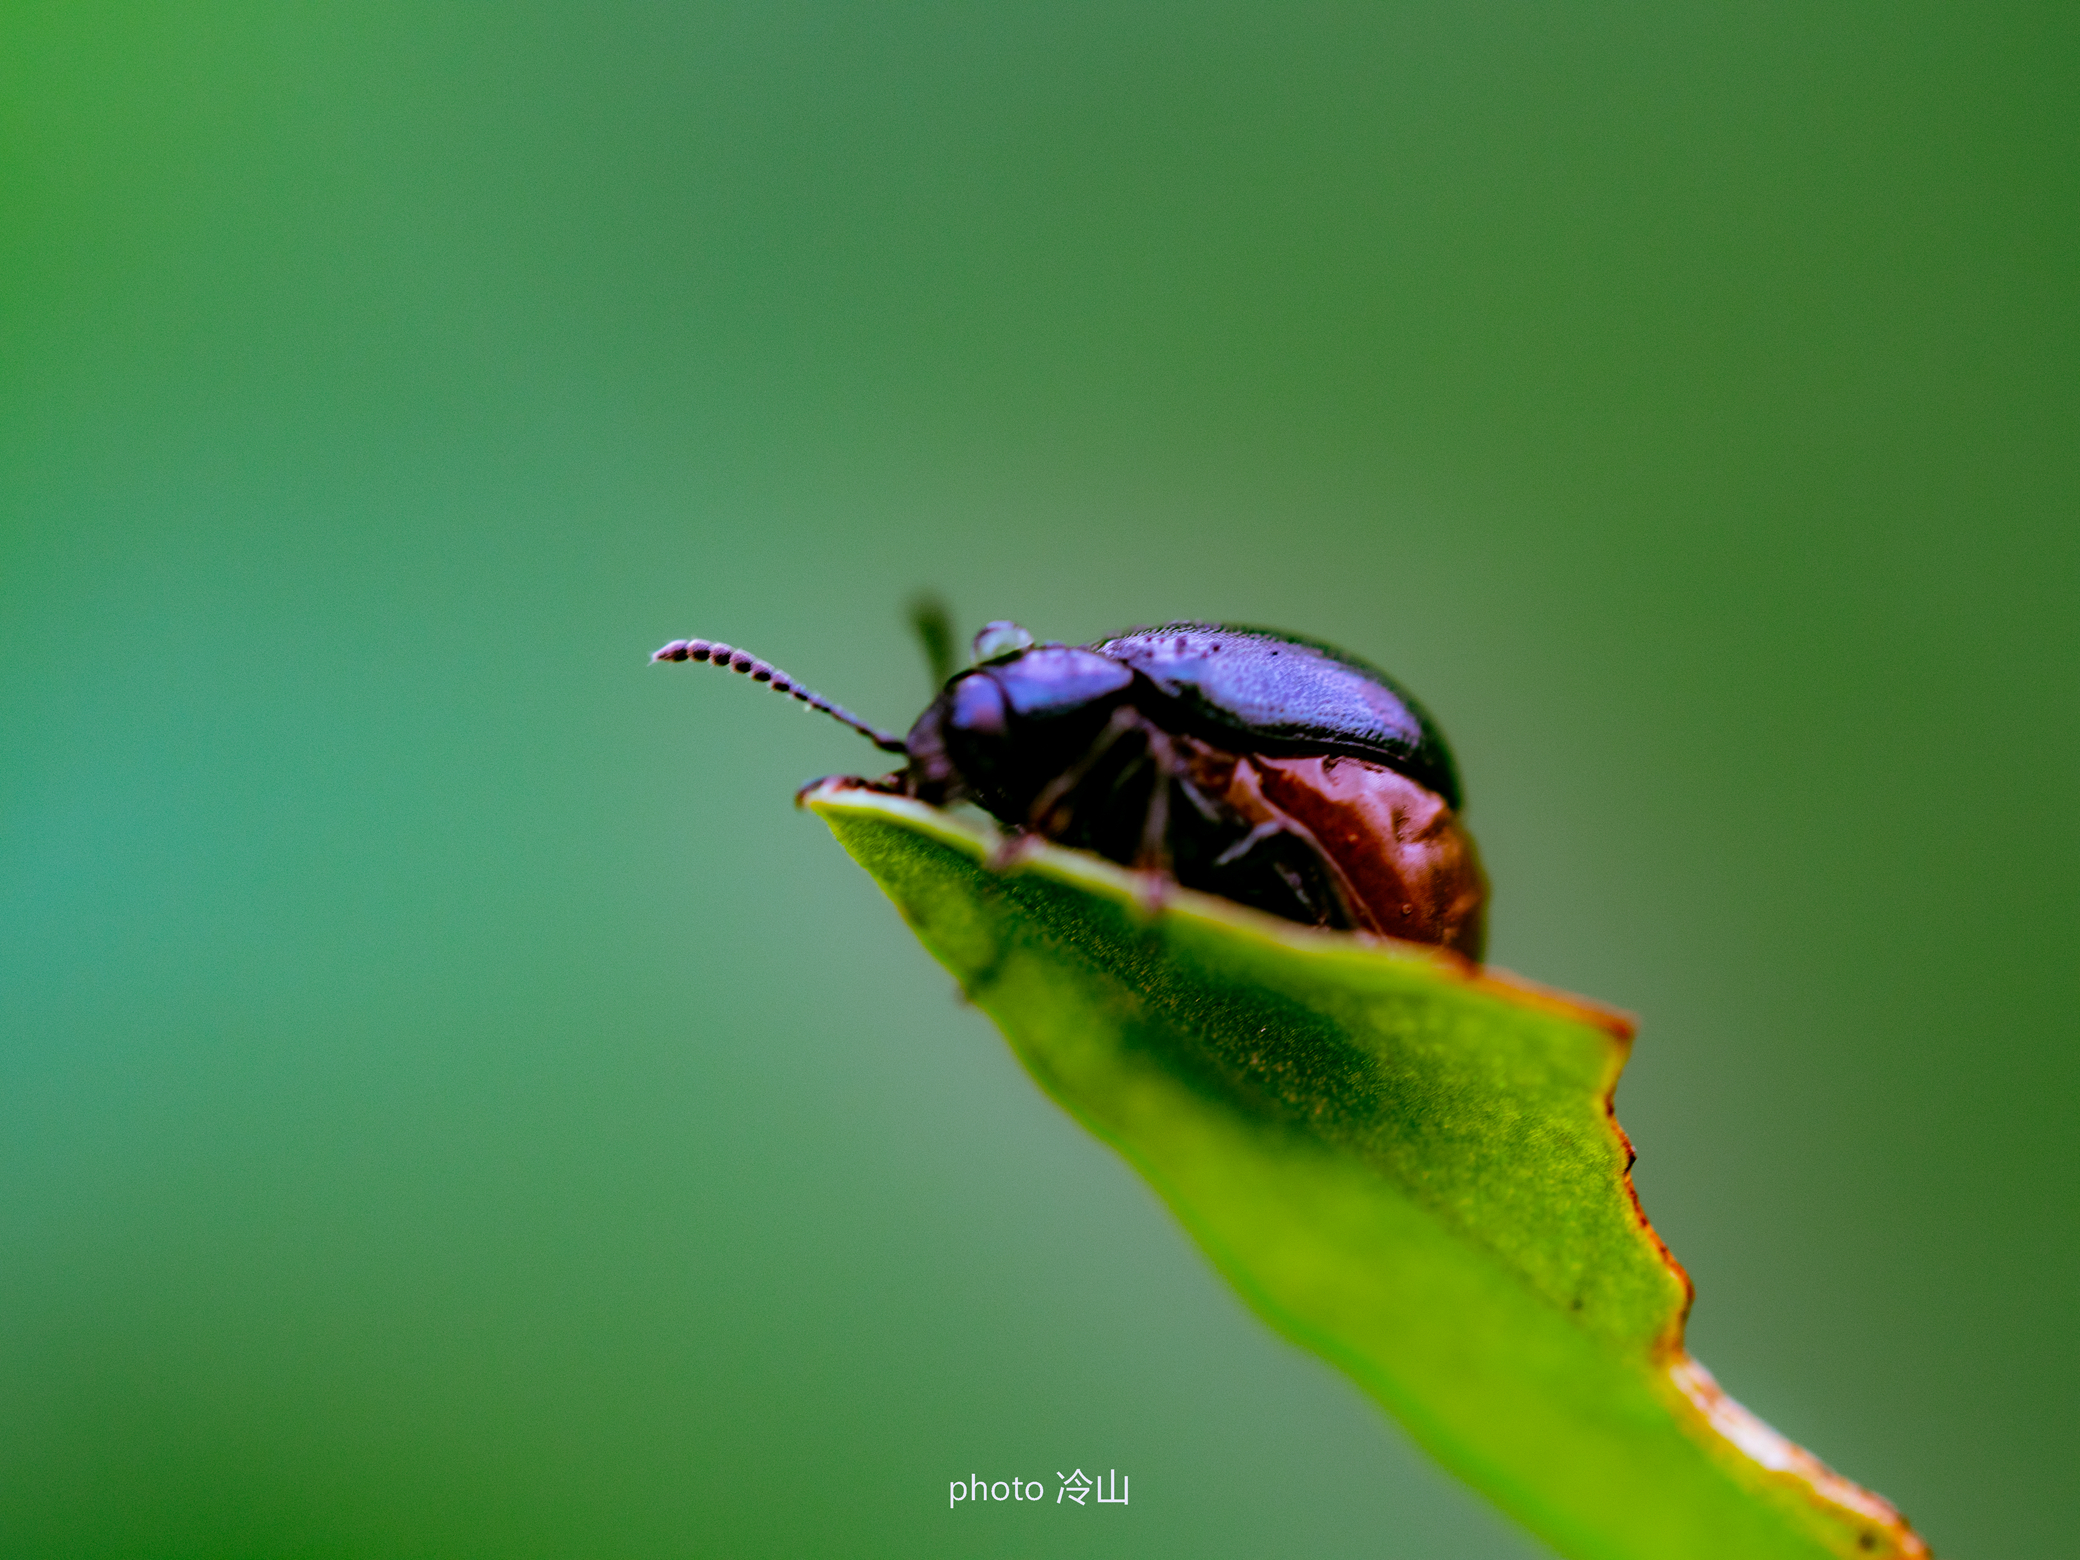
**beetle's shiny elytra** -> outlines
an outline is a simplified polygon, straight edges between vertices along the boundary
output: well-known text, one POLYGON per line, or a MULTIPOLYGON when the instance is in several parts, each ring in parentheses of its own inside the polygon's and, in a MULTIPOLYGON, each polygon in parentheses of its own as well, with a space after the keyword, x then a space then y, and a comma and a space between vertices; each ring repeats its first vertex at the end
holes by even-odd
POLYGON ((652 659, 705 661, 747 674, 840 720, 908 762, 874 786, 938 805, 970 800, 1015 832, 1045 837, 1298 922, 1443 945, 1477 960, 1482 950, 1486 887, 1473 842, 1458 819, 1463 796, 1447 745, 1425 710, 1383 672, 1326 645, 1269 630, 1192 622, 1137 630, 1085 647, 1035 642, 1014 624, 992 622, 975 638, 977 665, 953 675, 903 739, 884 733, 745 652, 705 640, 672 641, 652 659))

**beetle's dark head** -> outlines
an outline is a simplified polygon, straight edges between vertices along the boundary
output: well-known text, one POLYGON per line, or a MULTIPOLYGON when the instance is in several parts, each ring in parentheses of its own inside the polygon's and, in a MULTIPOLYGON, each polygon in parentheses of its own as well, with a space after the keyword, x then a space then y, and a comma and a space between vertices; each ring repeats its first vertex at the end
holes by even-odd
POLYGON ((1035 645, 1025 631, 1007 623, 991 623, 975 639, 976 666, 953 677, 913 726, 905 743, 911 760, 910 783, 913 793, 935 805, 968 797, 1002 820, 1023 821, 1043 787, 1088 754, 1135 679, 1131 667, 1091 650, 1054 643, 1035 645))

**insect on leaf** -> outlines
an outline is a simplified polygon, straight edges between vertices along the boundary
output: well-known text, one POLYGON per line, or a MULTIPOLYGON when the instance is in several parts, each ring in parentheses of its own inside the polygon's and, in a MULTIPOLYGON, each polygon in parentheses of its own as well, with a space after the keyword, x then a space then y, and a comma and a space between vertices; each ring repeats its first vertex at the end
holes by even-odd
POLYGON ((1564 1554, 1584 1560, 1758 1560, 1927 1555, 1893 1508, 1828 1470, 1725 1397, 1682 1347, 1689 1283, 1641 1214, 1628 1177, 1631 1153, 1609 1103, 1631 1039, 1624 1017, 1477 968, 1438 950, 1301 928, 1209 897, 1176 890, 1152 908, 1132 874, 1084 853, 1035 846, 999 870, 994 834, 921 803, 829 781, 804 795, 978 1007, 991 1015, 1039 1086, 1147 1178, 1235 1290, 1272 1326, 1349 1374, 1437 1458, 1564 1554))

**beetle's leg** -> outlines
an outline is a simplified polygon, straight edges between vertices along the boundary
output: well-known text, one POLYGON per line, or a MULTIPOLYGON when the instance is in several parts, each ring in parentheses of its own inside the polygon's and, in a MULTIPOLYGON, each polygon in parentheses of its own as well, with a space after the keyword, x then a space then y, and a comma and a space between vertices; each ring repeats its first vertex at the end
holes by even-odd
POLYGON ((1183 781, 1184 769, 1170 736, 1151 724, 1144 723, 1145 746, 1142 755, 1128 768, 1128 774, 1145 765, 1152 770, 1149 795, 1143 819, 1140 843, 1132 863, 1136 896, 1145 914, 1154 915, 1162 909, 1176 885, 1168 837, 1169 833, 1172 785, 1183 781))
MULTIPOLYGON (((1343 868, 1322 846, 1314 832, 1295 820, 1286 819, 1284 831, 1298 838, 1323 870, 1336 905, 1317 909, 1321 924, 1329 924, 1329 909, 1340 909, 1346 923, 1354 930, 1377 932, 1382 930, 1362 896, 1358 894, 1343 868)), ((1284 863, 1277 863, 1277 871, 1291 883, 1297 884, 1297 875, 1284 863)), ((1311 897, 1296 888, 1304 902, 1311 897)))
POLYGON ((1219 823, 1230 816, 1208 795, 1193 778, 1187 766, 1181 766, 1175 776, 1175 783, 1200 816, 1210 823, 1219 823))
POLYGON ((1211 824, 1231 827, 1242 819, 1222 798, 1231 787, 1237 759, 1193 738, 1171 734, 1170 741, 1180 760, 1176 766, 1175 782, 1184 797, 1203 820, 1211 824))
POLYGON ((986 863, 988 870, 995 872, 1004 872, 1015 866, 1020 859, 1029 853, 1040 836, 1021 828, 1001 835, 992 848, 986 863))
POLYGON ((1044 834, 1059 833, 1059 829, 1048 829, 1052 813, 1087 778, 1091 771, 1121 737, 1141 723, 1140 717, 1131 707, 1123 705, 1116 709, 1082 756, 1041 791, 1027 811, 1030 826, 1044 834))
POLYGON ((1311 911, 1316 925, 1328 925, 1330 907, 1316 904, 1313 897, 1301 875, 1285 862, 1274 862, 1274 869, 1297 901, 1311 911))
MULTIPOLYGON (((1216 869, 1233 865, 1265 841, 1283 836, 1295 838, 1320 858, 1321 854, 1310 833, 1291 826, 1291 821, 1280 815, 1260 823, 1245 836, 1219 855, 1212 864, 1216 869)), ((1286 862, 1274 860, 1270 866, 1299 904, 1307 910, 1317 926, 1331 924, 1333 911, 1344 909, 1346 921, 1360 925, 1351 917, 1347 904, 1320 904, 1302 876, 1286 862)), ((1337 870, 1332 862, 1321 856, 1324 865, 1333 873, 1337 870)), ((1337 898, 1348 901, 1352 896, 1339 892, 1337 898)), ((1332 891, 1340 886, 1332 883, 1332 891)))
POLYGON ((1287 832, 1282 819, 1273 818, 1260 823, 1243 838, 1232 845, 1215 858, 1213 866, 1217 868, 1233 864, 1265 840, 1287 832))
POLYGON ((1182 767, 1175 748, 1167 734, 1151 726, 1146 732, 1147 758, 1154 771, 1140 845, 1135 862, 1137 870, 1168 875, 1170 863, 1168 841, 1171 786, 1181 775, 1182 767))

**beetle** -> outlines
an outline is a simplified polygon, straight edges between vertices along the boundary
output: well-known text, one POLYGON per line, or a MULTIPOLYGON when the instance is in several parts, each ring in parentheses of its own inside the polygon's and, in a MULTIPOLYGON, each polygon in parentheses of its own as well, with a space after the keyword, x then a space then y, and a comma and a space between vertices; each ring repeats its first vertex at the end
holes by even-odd
POLYGON ((973 666, 952 674, 903 738, 883 732, 750 653, 714 640, 672 640, 651 658, 726 666, 835 718, 906 761, 903 768, 867 786, 941 806, 971 801, 1020 838, 1041 837, 1301 923, 1439 945, 1478 961, 1483 949, 1487 887, 1475 846, 1460 818, 1464 794, 1449 750, 1433 718, 1386 673, 1323 642, 1268 629, 1187 621, 1137 629, 1085 646, 1037 642, 1018 625, 998 620, 975 636, 973 666))

